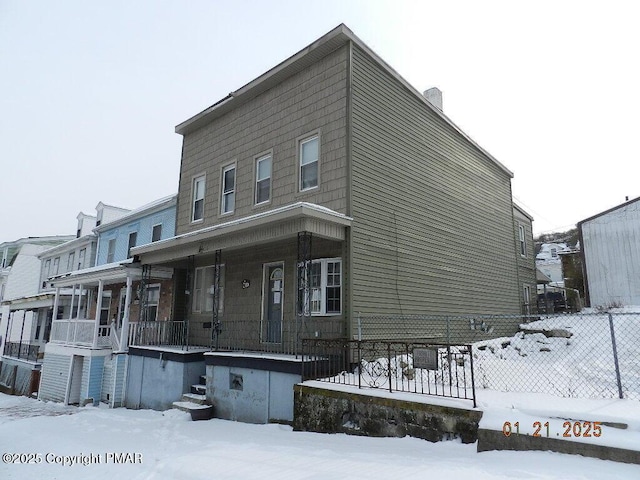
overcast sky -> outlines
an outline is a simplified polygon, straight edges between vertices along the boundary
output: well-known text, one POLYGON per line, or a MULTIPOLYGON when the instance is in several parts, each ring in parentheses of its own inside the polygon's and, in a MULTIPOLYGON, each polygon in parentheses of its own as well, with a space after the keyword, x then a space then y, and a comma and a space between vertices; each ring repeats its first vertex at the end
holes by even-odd
POLYGON ((131 209, 177 191, 182 137, 173 132, 175 126, 276 65, 342 22, 420 91, 437 85, 443 92, 445 114, 515 174, 512 191, 516 200, 535 217, 534 232, 568 229, 578 221, 640 195, 638 139, 640 103, 640 2, 502 1, 301 1, 40 1, 0 0, 0 242, 22 237, 75 233, 77 212, 94 213, 98 201, 131 209))

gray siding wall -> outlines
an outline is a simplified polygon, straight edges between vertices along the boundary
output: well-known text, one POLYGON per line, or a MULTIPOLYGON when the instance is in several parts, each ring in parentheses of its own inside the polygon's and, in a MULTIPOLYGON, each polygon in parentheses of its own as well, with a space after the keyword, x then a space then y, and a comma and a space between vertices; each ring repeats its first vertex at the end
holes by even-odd
MULTIPOLYGON (((263 265, 269 263, 284 262, 283 320, 285 328, 293 328, 297 290, 296 264, 297 260, 297 244, 294 240, 259 246, 227 253, 223 250, 222 258, 225 268, 223 313, 221 319, 223 326, 221 341, 226 347, 227 343, 233 348, 257 348, 260 344, 260 334, 262 313, 263 279, 263 265), (250 287, 243 290, 241 282, 245 279, 250 280, 250 287)), ((211 322, 212 314, 200 314, 192 311, 190 318, 190 339, 193 344, 210 345, 211 329, 202 328, 204 322, 211 322)), ((312 258, 340 258, 342 253, 342 245, 338 242, 333 242, 317 238, 312 238, 312 258)), ((343 317, 342 316, 324 316, 314 316, 311 323, 314 329, 319 328, 321 337, 323 327, 330 331, 343 317)), ((196 259, 196 267, 211 265, 215 262, 212 256, 202 256, 196 259)), ((291 339, 285 333, 283 335, 284 343, 291 339)))
POLYGON ((521 285, 527 285, 531 286, 531 304, 535 305, 537 296, 536 289, 536 276, 535 255, 532 225, 531 220, 525 216, 515 207, 513 210, 514 217, 516 248, 516 257, 518 265, 518 275, 521 285), (519 226, 524 226, 525 232, 526 255, 522 257, 520 249, 519 226))
POLYGON ((39 399, 46 401, 64 402, 65 398, 67 383, 69 375, 69 370, 72 356, 61 355, 45 353, 43 363, 39 393, 39 399))
POLYGON ((347 47, 345 46, 322 59, 316 63, 184 138, 179 190, 176 235, 260 212, 298 201, 305 201, 320 204, 342 213, 346 213, 346 119, 347 47), (303 193, 298 193, 298 138, 314 131, 320 131, 320 172, 319 188, 303 193), (272 152, 272 188, 271 203, 254 207, 254 182, 255 156, 268 151, 272 152), (222 167, 236 161, 236 204, 234 213, 220 217, 220 192, 222 167), (204 221, 191 223, 193 177, 206 174, 204 221))
POLYGON ((353 311, 369 314, 519 313, 520 293, 517 277, 510 177, 362 52, 354 45, 352 71, 352 162, 352 284, 353 311))

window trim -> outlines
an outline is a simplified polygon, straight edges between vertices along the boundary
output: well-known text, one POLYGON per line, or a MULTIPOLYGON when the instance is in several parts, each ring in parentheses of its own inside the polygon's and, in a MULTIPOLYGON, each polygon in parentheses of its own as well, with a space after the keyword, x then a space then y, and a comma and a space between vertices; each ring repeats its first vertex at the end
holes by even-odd
POLYGON ((146 321, 153 321, 157 321, 159 313, 160 302, 161 288, 161 283, 153 283, 146 286, 146 292, 147 298, 145 302, 145 306, 147 310, 146 321), (150 320, 148 317, 148 310, 150 305, 148 296, 150 289, 154 289, 157 288, 158 292, 158 299, 157 303, 153 304, 156 308, 156 315, 154 319, 150 320))
MULTIPOLYGON (((311 304, 309 315, 313 317, 321 317, 338 316, 343 315, 344 295, 343 272, 343 262, 341 257, 330 257, 326 258, 310 259, 311 264, 318 263, 321 265, 321 275, 320 286, 321 296, 320 301, 321 307, 319 312, 315 312, 311 311, 311 304), (329 263, 340 263, 340 312, 327 312, 327 301, 326 292, 327 288, 328 268, 329 263)), ((296 292, 294 310, 297 314, 297 305, 300 288, 297 284, 298 274, 297 265, 295 272, 296 284, 296 292)))
MULTIPOLYGON (((193 297, 191 301, 191 312, 202 315, 212 314, 213 310, 209 311, 201 307, 206 306, 204 302, 204 296, 202 296, 201 304, 196 307, 196 301, 197 297, 196 290, 196 282, 198 274, 198 271, 203 271, 209 268, 215 268, 214 263, 209 265, 203 265, 194 269, 192 292, 193 292, 193 297)), ((220 317, 224 312, 224 299, 226 267, 224 263, 219 265, 221 271, 219 288, 221 287, 218 298, 219 302, 218 307, 218 314, 220 317)))
POLYGON ((237 162, 234 162, 226 164, 221 167, 220 182, 220 194, 219 199, 220 203, 219 214, 221 216, 226 216, 231 215, 235 212, 237 187, 237 162), (225 173, 232 169, 234 170, 234 178, 233 191, 225 193, 224 188, 224 181, 225 173), (233 209, 225 212, 224 210, 225 204, 224 200, 226 195, 233 194, 234 202, 233 209))
POLYGON ((51 259, 47 259, 45 262, 44 267, 44 277, 45 279, 49 278, 51 270, 51 259))
POLYGON ((75 251, 71 251, 68 255, 67 268, 67 272, 70 272, 74 270, 75 256, 75 251))
POLYGON ((53 270, 54 270, 52 275, 58 275, 59 273, 60 256, 53 259, 53 270))
POLYGON ((298 193, 305 193, 319 188, 321 181, 320 169, 321 147, 320 149, 321 141, 320 143, 321 136, 320 131, 316 130, 308 133, 302 136, 297 139, 296 167, 298 188, 298 193), (312 140, 317 138, 317 184, 312 187, 302 188, 302 145, 307 142, 312 140))
POLYGON ((152 226, 152 230, 151 240, 152 244, 154 242, 160 241, 162 238, 162 228, 163 224, 161 223, 157 223, 152 226), (155 241, 154 238, 154 232, 156 228, 156 227, 160 227, 160 231, 159 238, 158 237, 155 241))
POLYGON ((127 254, 127 258, 131 258, 131 249, 135 247, 137 243, 137 231, 130 231, 128 235, 128 243, 127 254), (133 246, 131 240, 133 235, 133 239, 134 237, 133 246))
POLYGON ((112 238, 107 241, 107 249, 106 262, 104 263, 112 263, 114 262, 116 246, 116 238, 112 238), (111 249, 112 244, 113 245, 113 249, 111 249))
POLYGON ((525 258, 527 257, 526 233, 526 229, 524 225, 518 223, 518 232, 520 247, 520 255, 525 258))
POLYGON ((81 249, 80 248, 78 259, 78 270, 84 268, 84 265, 86 257, 86 247, 81 249))
POLYGON ((206 174, 202 173, 204 174, 199 174, 192 177, 191 186, 191 204, 190 223, 200 223, 204 221, 204 207, 206 195, 206 174), (196 189, 196 182, 202 179, 203 185, 202 199, 195 199, 196 189), (196 210, 195 206, 197 201, 202 200, 202 218, 194 219, 196 210))
POLYGON ((273 152, 269 150, 258 155, 254 157, 254 206, 261 206, 270 204, 272 199, 273 171, 273 152), (271 162, 269 174, 269 190, 268 199, 260 202, 258 202, 258 182, 266 180, 266 179, 258 180, 258 166, 260 162, 267 159, 268 157, 271 162))

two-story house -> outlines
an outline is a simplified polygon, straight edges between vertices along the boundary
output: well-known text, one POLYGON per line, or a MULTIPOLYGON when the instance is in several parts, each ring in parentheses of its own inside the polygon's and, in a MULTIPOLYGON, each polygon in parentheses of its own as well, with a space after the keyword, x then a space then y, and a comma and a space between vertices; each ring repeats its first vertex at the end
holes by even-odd
POLYGON ((153 336, 158 330, 152 327, 138 329, 138 323, 152 323, 157 319, 170 317, 173 303, 173 287, 171 268, 150 268, 141 266, 132 255, 131 249, 137 245, 161 241, 174 235, 176 194, 158 200, 132 211, 110 207, 100 202, 97 207, 96 225, 93 231, 96 237, 95 264, 79 270, 51 273, 46 282, 55 292, 53 311, 57 313, 52 322, 50 340, 45 349, 39 395, 40 399, 58 401, 73 404, 104 401, 113 407, 122 404, 126 382, 127 350, 130 343, 139 335, 153 336))
POLYGON ((72 236, 48 236, 46 237, 30 237, 0 244, 0 330, 1 344, 0 390, 20 394, 29 394, 36 390, 40 363, 40 349, 45 340, 46 328, 46 316, 42 315, 40 309, 48 304, 49 298, 41 294, 39 281, 41 268, 39 255, 51 247, 73 238, 72 236))
POLYGON ((518 268, 518 275, 522 290, 522 307, 521 311, 523 315, 529 315, 537 312, 537 280, 536 275, 535 252, 532 227, 533 217, 518 205, 514 202, 513 210, 516 238, 516 244, 518 268))
MULTIPOLYGON (((518 275, 521 254, 514 239, 514 217, 511 190, 512 173, 443 114, 439 91, 430 90, 428 100, 342 24, 296 54, 176 127, 183 140, 175 237, 132 249, 143 265, 175 267, 177 282, 187 287, 176 292, 176 305, 181 304, 180 317, 188 323, 189 343, 210 346, 216 351, 207 354, 207 394, 221 417, 260 422, 275 419, 292 419, 291 386, 299 369, 300 340, 305 337, 352 337, 357 331, 357 315, 390 315, 384 335, 410 334, 399 331, 391 316, 412 314, 517 313, 521 311, 523 286, 518 275), (292 356, 265 356, 265 351, 292 356)), ((493 333, 511 335, 517 327, 518 318, 501 325, 493 333)), ((441 334, 435 326, 423 334, 441 334)))

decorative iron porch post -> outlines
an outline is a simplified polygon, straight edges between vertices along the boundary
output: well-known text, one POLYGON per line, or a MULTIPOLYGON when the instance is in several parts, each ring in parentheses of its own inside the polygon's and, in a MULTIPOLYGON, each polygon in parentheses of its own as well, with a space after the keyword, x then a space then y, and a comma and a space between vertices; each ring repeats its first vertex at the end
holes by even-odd
POLYGON ((221 250, 219 249, 215 251, 214 268, 213 287, 212 322, 212 327, 211 348, 215 348, 216 352, 219 348, 219 337, 222 331, 221 324, 218 313, 220 280, 221 260, 221 250))
POLYGON ((310 309, 310 291, 309 278, 311 271, 312 233, 306 232, 299 232, 297 236, 297 285, 298 291, 296 311, 296 318, 294 353, 296 357, 301 349, 301 336, 307 329, 311 314, 310 309))
POLYGON ((139 286, 140 297, 139 302, 140 307, 139 314, 139 321, 143 322, 147 321, 148 299, 148 285, 150 280, 151 272, 151 265, 143 265, 142 270, 142 274, 139 286))

